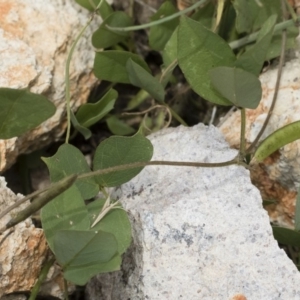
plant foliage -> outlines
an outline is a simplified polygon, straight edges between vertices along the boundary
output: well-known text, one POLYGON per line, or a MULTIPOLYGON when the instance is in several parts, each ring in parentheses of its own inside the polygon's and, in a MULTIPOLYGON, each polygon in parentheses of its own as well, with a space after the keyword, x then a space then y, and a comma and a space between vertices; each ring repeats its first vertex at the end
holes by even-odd
MULTIPOLYGON (((149 97, 153 100, 154 106, 158 104, 169 111, 173 118, 185 125, 185 122, 166 99, 166 89, 176 83, 174 72, 179 68, 193 91, 206 100, 216 105, 235 106, 244 113, 245 109, 255 109, 260 102, 262 91, 258 77, 266 60, 279 56, 280 52, 281 33, 277 29, 282 17, 281 4, 280 0, 271 0, 249 1, 243 0, 221 1, 215 6, 214 1, 204 0, 196 1, 192 8, 180 13, 170 1, 165 1, 151 18, 152 23, 144 25, 148 30, 149 48, 161 55, 163 63, 160 70, 154 72, 138 51, 130 31, 142 27, 131 27, 135 22, 126 12, 116 11, 104 0, 76 0, 77 3, 90 11, 100 15, 104 21, 91 37, 92 44, 96 48, 93 71, 98 79, 108 81, 113 85, 120 84, 133 85, 141 90, 125 104, 127 110, 135 109, 146 102, 149 97)), ((110 197, 107 187, 116 187, 128 181, 142 171, 143 167, 123 167, 138 163, 147 163, 152 159, 153 147, 149 140, 142 135, 142 130, 138 131, 113 113, 115 103, 119 95, 115 89, 111 88, 97 102, 82 105, 77 112, 69 111, 73 127, 88 140, 92 134, 91 126, 104 120, 112 133, 125 136, 112 136, 98 145, 92 163, 93 171, 87 163, 83 154, 67 140, 52 157, 43 159, 49 170, 51 182, 56 184, 73 173, 79 175, 72 187, 66 186, 62 193, 53 199, 47 199, 41 213, 42 224, 48 243, 63 271, 66 279, 80 285, 84 284, 97 273, 119 270, 122 261, 121 256, 131 244, 130 222, 127 215, 118 202, 110 197), (88 205, 84 201, 93 199, 88 205), (101 192, 100 198, 93 198, 101 192), (135 134, 129 137, 124 135, 135 134)), ((0 138, 5 139, 21 135, 27 131, 32 129, 53 115, 55 111, 55 106, 44 97, 25 90, 0 88, 0 138)), ((270 135, 258 148, 252 160, 261 161, 277 149, 292 141, 299 139, 299 121, 270 135)), ((274 235, 279 241, 299 246, 299 198, 296 213, 296 231, 283 228, 274 227, 274 235)), ((293 22, 287 22, 287 44, 287 48, 293 48, 296 31, 293 22)), ((244 163, 246 149, 242 149, 235 163, 244 163)), ((160 114, 157 118, 158 129, 165 126, 160 114)), ((149 123, 149 118, 145 118, 145 124, 149 123)))

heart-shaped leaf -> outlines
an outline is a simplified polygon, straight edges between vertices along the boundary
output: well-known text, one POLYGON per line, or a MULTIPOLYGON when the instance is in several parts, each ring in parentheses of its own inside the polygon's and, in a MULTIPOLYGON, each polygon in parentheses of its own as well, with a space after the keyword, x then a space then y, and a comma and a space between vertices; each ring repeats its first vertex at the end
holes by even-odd
POLYGON ((54 199, 41 209, 41 216, 42 226, 48 243, 51 249, 54 251, 54 237, 57 232, 61 230, 66 230, 70 229, 79 230, 88 230, 90 227, 90 222, 88 212, 80 193, 74 184, 73 186, 63 193, 54 199))
MULTIPOLYGON (((139 133, 131 137, 127 137, 113 136, 105 140, 97 147, 93 163, 94 170, 100 170, 111 167, 127 164, 138 162, 149 162, 153 153, 153 147, 150 141, 139 133)), ((134 177, 144 168, 141 167, 130 169, 97 176, 97 180, 100 185, 109 187, 121 185, 134 177)))
POLYGON ((273 14, 264 24, 264 25, 260 31, 259 36, 255 45, 250 48, 239 57, 235 63, 236 67, 252 73, 257 76, 260 74, 263 64, 266 58, 271 41, 275 24, 276 24, 277 16, 273 14))
POLYGON ((121 136, 126 135, 130 135, 136 132, 136 130, 132 127, 130 126, 126 123, 115 116, 114 115, 106 119, 106 123, 110 131, 115 135, 119 135, 121 136))
POLYGON ((6 88, 0 88, 0 139, 7 139, 21 135, 37 126, 49 118, 55 113, 56 109, 53 103, 46 98, 44 96, 32 93, 26 90, 21 90, 6 88))
POLYGON ((165 93, 164 89, 162 85, 159 81, 143 68, 138 64, 136 63, 131 59, 129 59, 126 64, 126 69, 128 73, 129 78, 132 84, 143 89, 149 93, 154 99, 162 103, 164 100, 165 93))
POLYGON ((76 267, 82 267, 82 266, 99 262, 103 263, 109 261, 117 252, 117 242, 113 234, 101 231, 90 231, 68 230, 59 230, 54 237, 54 252, 58 261, 64 269, 68 268, 69 266, 76 267))
POLYGON ((99 3, 101 1, 101 4, 98 10, 99 13, 102 18, 102 19, 106 19, 113 11, 112 7, 108 4, 106 0, 93 0, 94 1, 86 0, 75 0, 78 4, 87 9, 91 11, 94 11, 96 7, 99 3), (93 3, 94 5, 90 4, 93 3))
POLYGON ((215 67, 222 66, 232 66, 235 60, 235 56, 227 43, 219 36, 206 28, 200 23, 186 17, 182 17, 179 24, 177 47, 178 63, 186 78, 194 91, 205 99, 211 102, 223 105, 232 105, 228 100, 211 88, 211 82, 208 71, 215 67))
POLYGON ((72 110, 71 109, 70 115, 71 113, 71 120, 72 124, 76 130, 82 134, 86 140, 90 138, 92 134, 92 132, 87 128, 81 125, 78 121, 72 110))
POLYGON ((79 266, 70 266, 64 270, 64 277, 65 279, 78 285, 84 285, 94 276, 100 273, 106 273, 120 270, 120 266, 122 262, 122 258, 120 255, 116 254, 112 259, 107 262, 101 263, 100 262, 81 267, 79 266))
POLYGON ((245 0, 236 0, 232 2, 232 4, 236 13, 236 29, 238 33, 250 33, 253 25, 254 17, 250 8, 249 1, 245 0))
POLYGON ((218 67, 209 71, 209 75, 211 79, 212 86, 225 98, 229 101, 236 106, 245 108, 249 108, 253 109, 257 107, 261 99, 262 92, 261 88, 261 84, 258 78, 252 74, 243 70, 235 68, 223 67, 218 67))
POLYGON ((134 62, 138 64, 143 68, 150 73, 150 71, 147 65, 138 55, 126 51, 108 50, 110 51, 97 52, 95 57, 94 64, 94 72, 97 78, 113 82, 124 83, 130 84, 131 82, 129 76, 127 72, 126 66, 127 60, 131 58, 134 62))
MULTIPOLYGON (((179 18, 175 18, 167 22, 154 26, 150 28, 149 37, 149 44, 151 48, 158 51, 163 50, 167 42, 170 38, 173 32, 178 25, 179 23, 179 18)), ((173 14, 177 12, 177 11, 173 5, 170 1, 165 1, 167 2, 164 2, 153 16, 151 16, 151 21, 155 21, 173 14)))
MULTIPOLYGON (((110 210, 100 222, 93 227, 93 230, 102 231, 108 232, 113 234, 118 242, 118 252, 120 255, 123 254, 130 245, 131 241, 131 226, 126 211, 122 209, 120 204, 115 208, 110 210)), ((88 211, 90 216, 91 224, 93 224, 95 220, 101 211, 103 207, 106 200, 104 199, 98 199, 87 205, 88 211)))
MULTIPOLYGON (((62 144, 59 148, 55 155, 49 158, 43 158, 43 160, 46 164, 49 170, 50 174, 51 181, 55 182, 69 175, 74 174, 78 174, 87 173, 91 171, 89 167, 83 154, 75 147, 69 144, 62 144)), ((75 186, 78 188, 84 200, 94 197, 99 192, 99 188, 97 184, 93 178, 85 178, 83 179, 79 179, 75 182, 75 186)))
POLYGON ((118 11, 109 15, 95 32, 92 36, 92 43, 95 48, 108 48, 113 46, 123 41, 129 37, 129 32, 116 31, 112 31, 107 29, 106 25, 109 25, 113 27, 124 27, 131 26, 133 23, 130 17, 126 13, 118 11))
POLYGON ((100 120, 112 110, 113 108, 118 95, 117 91, 113 89, 110 89, 98 102, 94 103, 88 103, 81 105, 76 114, 76 117, 81 126, 85 127, 89 127, 96 123, 100 120))

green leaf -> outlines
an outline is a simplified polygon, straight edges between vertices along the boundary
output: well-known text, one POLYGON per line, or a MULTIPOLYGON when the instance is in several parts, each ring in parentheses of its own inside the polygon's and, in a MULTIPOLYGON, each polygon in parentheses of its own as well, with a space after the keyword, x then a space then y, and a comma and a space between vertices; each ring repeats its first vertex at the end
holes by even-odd
POLYGON ((165 92, 163 87, 159 81, 143 68, 138 64, 136 63, 131 59, 129 59, 126 64, 126 68, 131 83, 136 86, 141 88, 148 92, 154 99, 160 102, 164 102, 165 92))
POLYGON ((299 186, 298 190, 296 202, 295 215, 295 230, 300 231, 300 188, 299 186))
POLYGON ((223 67, 218 67, 209 71, 209 75, 211 79, 212 86, 225 98, 236 106, 245 108, 249 108, 253 109, 257 107, 261 99, 262 91, 260 82, 258 78, 252 74, 243 70, 235 68, 223 67))
MULTIPOLYGON (((142 89, 140 89, 130 100, 127 104, 126 108, 124 109, 127 111, 132 110, 139 106, 139 105, 145 101, 150 98, 150 97, 149 93, 142 89)), ((134 129, 130 127, 130 131, 132 131, 128 134, 131 134, 135 132, 135 130, 134 129)), ((125 135, 123 134, 119 134, 119 133, 116 135, 125 135)))
POLYGON ((115 27, 124 27, 131 26, 133 23, 130 17, 126 13, 118 11, 109 15, 95 32, 92 36, 92 43, 95 48, 108 48, 113 46, 125 40, 129 37, 130 33, 128 32, 116 31, 112 31, 106 28, 106 24, 115 27))
POLYGON ((71 229, 78 230, 88 230, 90 227, 90 222, 86 206, 84 202, 78 189, 74 185, 63 193, 54 199, 41 209, 41 217, 42 225, 48 244, 52 251, 54 251, 54 242, 53 240, 56 233, 61 230, 67 230, 71 229))
POLYGON ((68 268, 69 266, 76 267, 82 267, 82 266, 99 262, 103 263, 109 261, 117 252, 117 242, 113 234, 101 231, 90 231, 68 230, 59 230, 54 237, 54 252, 58 261, 64 269, 68 268))
POLYGON ((271 154, 280 148, 296 140, 300 139, 300 121, 296 121, 296 122, 291 123, 277 130, 270 135, 264 140, 261 143, 257 149, 253 157, 253 161, 260 162, 261 162, 271 154))
MULTIPOLYGON (((59 148, 55 155, 49 158, 43 158, 43 160, 46 164, 48 168, 50 173, 50 177, 52 182, 56 182, 65 177, 72 174, 80 174, 87 173, 91 171, 87 163, 83 154, 75 147, 69 144, 62 144, 59 148)), ((83 199, 89 199, 97 195, 99 188, 97 184, 94 179, 91 177, 76 180, 75 185, 80 192, 83 199)))
MULTIPOLYGON (((149 162, 153 154, 153 147, 151 143, 148 139, 138 133, 131 137, 125 137, 113 136, 105 140, 97 147, 93 163, 94 170, 99 170, 111 167, 138 162, 149 162)), ((118 171, 104 175, 97 176, 97 180, 100 185, 109 187, 121 185, 136 176, 144 167, 139 168, 135 168, 122 171, 118 171)))
POLYGON ((300 245, 300 232, 287 228, 275 226, 272 226, 273 233, 274 237, 278 242, 283 244, 288 245, 299 247, 300 245))
MULTIPOLYGON (((273 35, 273 36, 270 47, 269 47, 266 59, 269 60, 277 57, 280 55, 282 46, 282 32, 278 32, 273 35)), ((293 26, 286 28, 287 37, 285 49, 293 49, 297 47, 296 39, 299 34, 299 31, 297 27, 293 26)))
POLYGON ((99 101, 95 103, 91 103, 83 104, 78 110, 76 114, 76 117, 81 126, 85 127, 89 127, 96 123, 100 120, 112 110, 114 106, 116 100, 118 96, 118 92, 114 89, 110 89, 99 101))
POLYGON ((0 88, 0 139, 7 139, 21 135, 30 130, 36 127, 49 118, 55 113, 56 109, 53 103, 48 100, 44 96, 32 93, 26 90, 21 90, 6 88, 0 88))
MULTIPOLYGON (((110 210, 108 214, 97 224, 93 228, 93 230, 102 231, 112 233, 115 237, 118 243, 118 253, 121 255, 127 250, 131 243, 131 225, 126 212, 122 209, 121 205, 117 205, 118 208, 110 210)), ((93 223, 101 211, 106 200, 104 199, 98 199, 88 204, 87 208, 90 216, 91 224, 93 223)))
POLYGON ((70 115, 71 113, 71 120, 72 124, 77 131, 83 135, 86 140, 90 138, 92 134, 92 132, 87 128, 83 126, 81 126, 77 119, 72 110, 71 109, 70 115))
POLYGON ((128 52, 123 51, 109 50, 110 51, 97 52, 95 57, 94 66, 94 72, 97 78, 113 82, 124 83, 131 84, 129 77, 127 73, 126 66, 127 61, 131 58, 134 62, 138 64, 150 73, 150 71, 147 65, 138 55, 128 52))
POLYGON ((77 267, 79 266, 73 267, 71 266, 64 270, 64 277, 65 279, 78 285, 85 285, 91 277, 92 277, 100 273, 106 273, 116 271, 120 269, 120 266, 122 262, 122 260, 121 256, 117 254, 110 261, 103 263, 98 263, 90 264, 87 266, 77 267))
MULTIPOLYGON (((113 14, 113 10, 106 0, 102 0, 102 5, 101 3, 100 7, 98 11, 103 20, 104 19, 110 15, 112 12, 113 14)), ((78 4, 87 9, 91 11, 94 11, 95 7, 98 5, 100 0, 92 0, 92 2, 96 5, 92 7, 91 0, 75 0, 78 4)))
POLYGON ((171 63, 177 59, 177 41, 178 29, 176 29, 168 41, 163 52, 163 58, 164 66, 166 67, 170 65, 171 63))
POLYGON ((215 67, 222 66, 232 66, 235 60, 235 56, 227 43, 216 34, 207 29, 202 25, 200 23, 186 17, 182 17, 179 27, 178 34, 178 63, 186 78, 194 91, 205 99, 216 104, 227 105, 231 105, 231 103, 214 90, 211 87, 211 83, 208 71, 215 67))
POLYGON ((191 17, 194 20, 199 22, 204 26, 208 28, 211 28, 213 22, 215 10, 215 5, 213 2, 209 1, 205 4, 205 5, 196 11, 191 17))
POLYGON ((252 73, 257 76, 260 74, 262 67, 267 55, 271 41, 273 33, 274 27, 276 23, 277 15, 272 15, 264 24, 261 30, 260 30, 258 38, 256 43, 239 57, 238 58, 235 64, 236 67, 252 73))
POLYGON ((124 135, 129 135, 135 133, 136 130, 115 116, 112 116, 108 118, 107 117, 106 122, 108 127, 111 132, 115 135, 119 135, 123 136, 124 135))
MULTIPOLYGON (((98 10, 98 11, 100 15, 103 20, 107 18, 108 16, 114 12, 114 11, 110 4, 108 4, 106 0, 102 0, 102 2, 98 10)), ((95 0, 97 4, 99 3, 97 2, 99 1, 95 0)), ((87 0, 89 1, 91 0, 87 0)))
MULTIPOLYGON (((179 23, 179 18, 175 18, 167 22, 154 26, 150 28, 149 37, 149 44, 152 49, 158 51, 163 50, 167 42, 170 38, 173 32, 178 25, 179 23)), ((167 1, 160 6, 160 7, 156 13, 152 16, 151 17, 151 21, 153 21, 161 19, 161 18, 169 16, 177 12, 176 8, 175 8, 171 2, 167 1)))
POLYGON ((262 202, 264 208, 265 206, 266 208, 266 206, 275 204, 278 202, 275 200, 263 200, 263 204, 262 202))
MULTIPOLYGON (((62 265, 64 272, 64 277, 76 284, 83 285, 93 276, 103 271, 103 267, 113 266, 115 268, 115 263, 121 261, 115 258, 120 257, 117 251, 117 242, 113 234, 100 231, 87 231, 65 230, 61 230, 56 233, 54 237, 54 251, 57 261, 62 265)), ((117 269, 120 265, 120 262, 117 266, 117 269)))
POLYGON ((270 16, 275 15, 279 16, 282 14, 281 11, 281 1, 279 0, 259 0, 259 2, 257 1, 248 1, 248 4, 250 8, 249 12, 253 17, 253 25, 252 32, 256 31, 262 27, 264 23, 270 16))
POLYGON ((253 17, 252 12, 250 9, 249 1, 245 0, 236 0, 232 1, 233 6, 236 12, 236 29, 238 33, 250 33, 252 28, 253 22, 253 17))

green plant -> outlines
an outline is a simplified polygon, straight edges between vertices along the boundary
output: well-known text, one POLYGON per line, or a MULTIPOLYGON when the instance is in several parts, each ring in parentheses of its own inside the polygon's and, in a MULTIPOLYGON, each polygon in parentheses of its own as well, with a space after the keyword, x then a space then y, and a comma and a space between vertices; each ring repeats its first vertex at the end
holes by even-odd
MULTIPOLYGON (((94 72, 99 79, 116 83, 131 84, 141 89, 139 96, 128 103, 127 110, 134 109, 149 96, 161 107, 166 108, 179 123, 186 124, 181 117, 166 100, 165 88, 172 78, 175 67, 179 66, 192 89, 206 100, 218 105, 235 106, 241 111, 241 140, 239 154, 233 160, 215 164, 161 161, 151 161, 153 150, 150 141, 143 136, 143 125, 133 137, 113 136, 98 145, 93 162, 93 172, 89 167, 82 153, 75 147, 69 144, 71 125, 87 139, 91 136, 90 126, 106 118, 107 125, 119 127, 121 120, 110 114, 119 94, 112 87, 98 102, 82 105, 75 115, 70 108, 69 69, 73 52, 79 39, 90 22, 84 27, 77 37, 71 49, 66 65, 66 99, 68 118, 66 141, 53 157, 42 159, 48 167, 52 184, 46 189, 27 196, 15 205, 33 198, 32 203, 1 230, 2 232, 24 219, 43 206, 41 214, 43 228, 50 247, 63 270, 65 278, 77 284, 84 284, 96 273, 118 270, 121 263, 121 256, 131 243, 130 224, 126 213, 117 201, 111 200, 107 188, 123 184, 138 174, 146 165, 164 165, 206 167, 216 167, 238 164, 246 166, 246 157, 252 155, 253 160, 260 161, 283 145, 299 138, 298 123, 282 129, 269 137, 257 147, 258 138, 247 150, 245 143, 245 109, 253 109, 257 107, 261 98, 261 88, 258 76, 265 61, 280 55, 282 67, 285 47, 293 47, 295 35, 294 20, 278 21, 283 14, 280 1, 261 0, 262 8, 254 1, 250 2, 239 0, 232 2, 218 1, 216 8, 212 1, 204 0, 199 1, 180 13, 170 2, 165 2, 153 17, 151 23, 132 27, 133 20, 123 12, 115 12, 104 0, 98 1, 78 0, 79 4, 92 11, 91 20, 96 13, 101 15, 104 21, 92 36, 92 42, 95 48, 106 48, 95 53, 94 72), (146 62, 134 52, 130 31, 149 27, 149 44, 152 49, 162 52, 163 64, 160 74, 153 76, 146 62), (103 197, 86 205, 84 201, 95 197, 101 190, 103 197), (287 138, 282 142, 276 139, 283 134, 287 138), (185 13, 195 11, 190 17, 183 16, 185 13)), ((40 119, 36 119, 37 113, 24 123, 22 107, 14 100, 23 97, 29 101, 35 100, 38 96, 28 92, 9 89, 0 89, 0 103, 9 113, 10 118, 1 118, 0 137, 4 139, 17 136, 34 127, 54 113, 53 105, 43 98, 44 107, 36 108, 48 112, 40 119), (7 107, 7 103, 12 103, 11 107, 7 107)), ((7 209, 1 216, 11 210, 16 206, 7 209)))

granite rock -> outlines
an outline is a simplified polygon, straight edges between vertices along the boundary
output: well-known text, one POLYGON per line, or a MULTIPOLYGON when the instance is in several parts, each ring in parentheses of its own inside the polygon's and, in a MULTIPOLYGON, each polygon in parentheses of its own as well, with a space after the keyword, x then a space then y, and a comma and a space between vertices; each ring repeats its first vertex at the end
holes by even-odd
MULTIPOLYGON (((97 276, 89 282, 86 292, 88 300, 159 299, 219 300, 230 299, 262 299, 266 300, 285 299, 300 299, 300 276, 294 264, 278 246, 273 237, 267 213, 262 206, 262 200, 258 189, 251 184, 249 173, 244 167, 234 165, 220 168, 206 168, 151 166, 147 167, 136 177, 116 190, 114 196, 119 198, 130 217, 133 230, 133 242, 131 248, 125 254, 121 271, 97 276)), ((192 128, 179 127, 166 129, 149 136, 154 146, 154 160, 194 161, 203 162, 220 162, 230 160, 237 154, 236 150, 230 149, 219 130, 213 127, 206 127, 200 124, 192 128)))

